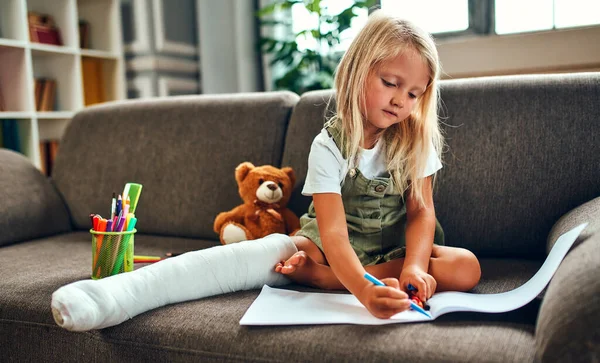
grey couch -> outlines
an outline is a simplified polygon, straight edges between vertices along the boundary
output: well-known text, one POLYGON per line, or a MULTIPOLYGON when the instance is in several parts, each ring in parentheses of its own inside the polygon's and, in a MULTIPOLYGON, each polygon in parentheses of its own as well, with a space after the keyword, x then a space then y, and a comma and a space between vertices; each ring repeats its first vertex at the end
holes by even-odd
MULTIPOLYGON (((55 325, 50 309, 51 293, 59 287, 90 276, 91 260, 89 213, 102 213, 113 191, 119 191, 128 180, 144 184, 137 215, 136 254, 152 255, 201 249, 218 244, 217 235, 211 230, 214 216, 239 204, 233 169, 242 161, 295 168, 298 179, 290 207, 300 216, 311 201, 299 194, 306 174, 308 147, 322 125, 327 101, 332 91, 318 91, 299 96, 288 92, 194 96, 119 102, 89 108, 77 113, 65 133, 51 180, 44 177, 21 155, 0 149, 0 361, 121 362, 146 361, 438 361, 506 362, 563 361, 598 362, 600 354, 600 72, 570 75, 518 76, 446 81, 442 83, 442 117, 448 148, 434 194, 438 219, 445 228, 447 244, 471 249, 481 261, 483 277, 474 293, 504 292, 520 286, 537 271, 557 236, 584 221, 591 222, 558 270, 545 292, 525 307, 505 314, 452 313, 431 323, 378 326, 331 325, 320 326, 244 327, 238 321, 259 293, 257 289, 163 307, 140 315, 120 325, 95 332, 72 333, 55 325)), ((306 292, 314 290, 291 285, 306 292)))

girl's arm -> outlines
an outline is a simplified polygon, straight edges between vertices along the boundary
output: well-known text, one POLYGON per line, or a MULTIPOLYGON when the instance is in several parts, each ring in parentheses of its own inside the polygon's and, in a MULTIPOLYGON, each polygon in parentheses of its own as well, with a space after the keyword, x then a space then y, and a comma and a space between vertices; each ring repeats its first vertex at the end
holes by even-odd
POLYGON ((418 297, 425 301, 435 292, 436 284, 435 279, 427 273, 432 252, 436 221, 432 192, 432 186, 431 177, 427 177, 424 182, 422 191, 425 205, 421 206, 418 201, 410 197, 410 189, 407 195, 407 200, 406 204, 407 212, 407 224, 405 233, 406 237, 406 255, 400 280, 401 287, 406 289, 409 283, 416 287, 419 290, 418 297))
POLYGON ((345 216, 345 212, 342 201, 341 196, 335 193, 321 193, 317 194, 313 194, 313 199, 321 238, 326 258, 335 275, 346 288, 355 295, 370 282, 363 278, 365 271, 349 242, 349 238, 345 216))
POLYGON ((319 193, 313 195, 314 206, 325 256, 329 265, 337 278, 374 316, 381 318, 388 318, 395 314, 407 309, 409 305, 406 294, 399 289, 399 285, 397 279, 383 279, 383 282, 391 286, 376 286, 364 279, 365 270, 350 244, 342 200, 340 195, 335 193, 319 193))

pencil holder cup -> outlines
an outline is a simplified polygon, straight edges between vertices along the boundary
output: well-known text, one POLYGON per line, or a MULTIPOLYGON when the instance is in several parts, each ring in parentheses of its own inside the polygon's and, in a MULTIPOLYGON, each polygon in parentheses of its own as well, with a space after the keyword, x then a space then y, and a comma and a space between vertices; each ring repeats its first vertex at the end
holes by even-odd
POLYGON ((137 231, 134 227, 134 230, 121 232, 102 232, 91 229, 92 239, 92 279, 99 279, 125 272, 133 271, 134 241, 134 236, 137 231))

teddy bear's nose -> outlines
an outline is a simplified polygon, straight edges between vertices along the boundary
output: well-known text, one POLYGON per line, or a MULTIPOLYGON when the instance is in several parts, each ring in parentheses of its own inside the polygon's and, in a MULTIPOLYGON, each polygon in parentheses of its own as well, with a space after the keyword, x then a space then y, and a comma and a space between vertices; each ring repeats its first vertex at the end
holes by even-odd
POLYGON ((274 191, 277 189, 277 185, 273 183, 270 184, 266 186, 271 190, 274 191))

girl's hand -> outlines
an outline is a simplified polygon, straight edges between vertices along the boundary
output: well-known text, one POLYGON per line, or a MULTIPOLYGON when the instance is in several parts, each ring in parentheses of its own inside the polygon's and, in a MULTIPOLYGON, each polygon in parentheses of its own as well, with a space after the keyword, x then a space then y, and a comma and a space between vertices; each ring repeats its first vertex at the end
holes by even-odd
POLYGON ((369 312, 377 318, 386 319, 396 314, 406 310, 410 307, 410 301, 407 294, 403 291, 399 289, 399 281, 394 278, 387 278, 380 280, 387 285, 385 286, 377 286, 369 283, 362 289, 357 297, 362 304, 366 307, 369 312))
POLYGON ((437 283, 433 277, 433 276, 427 273, 417 266, 405 266, 402 271, 400 277, 400 286, 407 292, 409 283, 419 291, 416 294, 419 299, 424 302, 428 300, 434 293, 437 287, 437 283))

